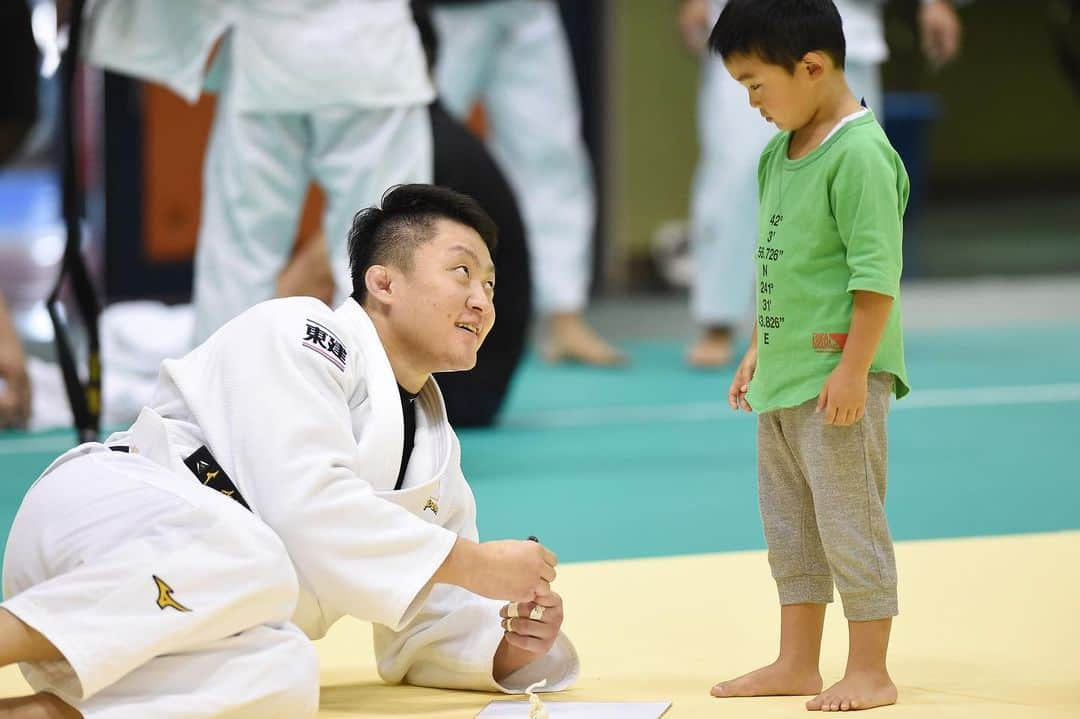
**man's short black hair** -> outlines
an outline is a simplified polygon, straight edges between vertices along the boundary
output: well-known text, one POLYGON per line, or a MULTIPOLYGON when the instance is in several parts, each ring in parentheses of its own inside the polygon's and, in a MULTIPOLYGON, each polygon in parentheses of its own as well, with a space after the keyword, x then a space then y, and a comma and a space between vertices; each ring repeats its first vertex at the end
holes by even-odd
POLYGON ((709 48, 725 59, 736 54, 756 56, 767 63, 780 66, 792 74, 800 60, 807 52, 820 51, 829 55, 838 68, 844 68, 846 49, 841 18, 832 0, 729 0, 722 12, 709 37, 709 48))
POLYGON ((491 254, 495 253, 497 242, 497 228, 487 213, 471 197, 443 187, 423 184, 406 184, 392 187, 382 196, 381 207, 371 207, 360 211, 354 217, 348 237, 348 248, 353 289, 352 297, 362 304, 366 298, 365 273, 372 265, 389 265, 407 272, 412 269, 413 255, 417 247, 431 239, 435 223, 439 219, 448 219, 469 227, 479 234, 491 254))

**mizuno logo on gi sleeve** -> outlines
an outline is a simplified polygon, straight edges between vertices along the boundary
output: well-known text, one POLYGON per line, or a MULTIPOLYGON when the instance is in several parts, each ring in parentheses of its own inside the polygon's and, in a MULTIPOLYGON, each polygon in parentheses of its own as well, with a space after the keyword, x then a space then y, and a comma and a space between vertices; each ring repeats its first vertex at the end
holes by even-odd
POLYGON ((302 339, 302 345, 314 351, 324 357, 344 372, 347 355, 347 350, 335 334, 317 321, 310 319, 306 319, 305 335, 302 339))
POLYGON ((157 604, 162 611, 170 607, 181 612, 188 612, 192 611, 175 600, 173 596, 173 589, 163 580, 156 575, 152 575, 158 591, 157 604))

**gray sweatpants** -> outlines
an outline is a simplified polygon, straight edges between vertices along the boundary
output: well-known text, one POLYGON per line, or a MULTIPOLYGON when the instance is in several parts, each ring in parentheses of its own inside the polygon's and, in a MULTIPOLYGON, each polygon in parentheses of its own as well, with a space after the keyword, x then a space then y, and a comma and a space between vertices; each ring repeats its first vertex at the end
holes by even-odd
POLYGON ((815 414, 816 398, 794 407, 761 413, 758 432, 759 499, 772 574, 776 581, 781 605, 832 602, 834 580, 848 620, 865 622, 897 615, 897 580, 893 546, 884 511, 887 465, 886 419, 894 380, 890 373, 872 373, 864 417, 849 427, 824 425, 824 412, 815 414))

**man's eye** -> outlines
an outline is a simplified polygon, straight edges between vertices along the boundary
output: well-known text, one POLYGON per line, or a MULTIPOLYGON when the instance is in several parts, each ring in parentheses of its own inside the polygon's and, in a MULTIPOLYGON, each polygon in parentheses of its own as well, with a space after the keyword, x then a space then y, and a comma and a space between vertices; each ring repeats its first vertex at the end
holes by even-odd
POLYGON ((489 290, 494 291, 495 287, 495 282, 493 281, 488 281, 484 284, 489 290))
POLYGON ((469 270, 467 266, 462 265, 454 268, 455 271, 461 271, 467 278, 469 275, 469 270))
POLYGON ((761 88, 761 84, 753 84, 751 85, 750 86, 750 90, 755 91, 759 90, 761 88))

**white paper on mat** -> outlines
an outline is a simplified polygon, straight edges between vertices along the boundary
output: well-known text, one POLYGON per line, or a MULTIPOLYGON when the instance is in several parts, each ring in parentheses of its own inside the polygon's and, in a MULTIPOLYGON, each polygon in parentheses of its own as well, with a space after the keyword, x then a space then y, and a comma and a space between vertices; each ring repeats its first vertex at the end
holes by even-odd
MULTIPOLYGON (((551 719, 659 719, 671 706, 671 702, 581 702, 545 701, 544 705, 551 719)), ((477 715, 475 719, 527 719, 529 715, 529 701, 492 701, 477 715)))

